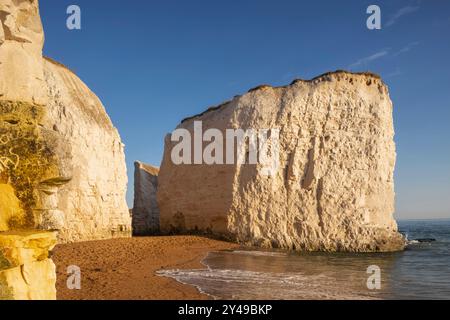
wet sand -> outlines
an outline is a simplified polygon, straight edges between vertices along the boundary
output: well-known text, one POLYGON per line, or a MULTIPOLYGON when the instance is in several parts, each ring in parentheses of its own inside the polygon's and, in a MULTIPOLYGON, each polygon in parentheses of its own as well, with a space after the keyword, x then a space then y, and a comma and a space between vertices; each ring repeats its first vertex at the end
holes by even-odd
POLYGON ((209 299, 207 295, 202 294, 194 287, 182 284, 172 279, 155 275, 155 271, 167 269, 188 269, 205 267, 199 262, 205 257, 209 251, 230 249, 238 246, 235 244, 193 236, 172 236, 168 237, 149 237, 107 240, 58 245, 53 252, 52 258, 57 267, 57 299, 65 300, 160 300, 209 299), (69 265, 75 265, 81 268, 81 290, 69 290, 66 283, 68 278, 67 269, 69 265))

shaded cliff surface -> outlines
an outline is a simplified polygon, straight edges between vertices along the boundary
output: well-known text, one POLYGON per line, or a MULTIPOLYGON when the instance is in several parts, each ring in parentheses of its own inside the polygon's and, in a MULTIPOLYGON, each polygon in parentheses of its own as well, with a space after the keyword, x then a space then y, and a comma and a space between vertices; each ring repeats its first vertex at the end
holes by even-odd
POLYGON ((137 161, 135 162, 134 183, 134 205, 132 211, 132 219, 133 235, 149 235, 158 233, 160 229, 159 224, 160 219, 159 214, 159 208, 157 202, 157 192, 159 168, 137 161))

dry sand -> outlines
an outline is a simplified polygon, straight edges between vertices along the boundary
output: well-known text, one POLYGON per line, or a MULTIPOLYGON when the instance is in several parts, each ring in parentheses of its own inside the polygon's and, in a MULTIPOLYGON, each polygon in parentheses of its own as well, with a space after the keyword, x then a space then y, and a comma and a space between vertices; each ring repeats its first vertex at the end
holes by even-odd
POLYGON ((205 267, 199 262, 211 251, 235 248, 235 244, 193 236, 172 236, 168 237, 148 237, 85 242, 79 243, 58 245, 54 250, 52 257, 57 267, 57 299, 62 300, 119 300, 130 299, 134 300, 151 299, 163 300, 204 299, 209 299, 209 297, 198 292, 196 288, 188 285, 184 285, 168 278, 155 275, 156 271, 163 269, 177 269, 200 268, 205 267), (81 267, 81 290, 69 290, 66 283, 68 278, 67 269, 71 264, 81 267))

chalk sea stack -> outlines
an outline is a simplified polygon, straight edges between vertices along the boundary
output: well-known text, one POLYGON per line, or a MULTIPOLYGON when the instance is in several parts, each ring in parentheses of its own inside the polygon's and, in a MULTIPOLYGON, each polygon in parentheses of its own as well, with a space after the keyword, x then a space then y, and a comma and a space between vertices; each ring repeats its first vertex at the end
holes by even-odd
POLYGON ((164 155, 158 179, 158 199, 162 231, 169 233, 185 233, 198 232, 226 238, 248 245, 310 251, 382 252, 402 250, 405 244, 394 219, 394 182, 393 178, 396 156, 392 113, 393 109, 387 87, 378 76, 370 73, 356 74, 338 70, 310 80, 297 80, 285 87, 260 86, 226 103, 185 120, 177 127, 187 129, 193 137, 194 121, 201 121, 204 131, 211 128, 219 129, 225 135, 226 129, 279 129, 279 148, 280 166, 273 177, 262 174, 261 164, 228 165, 186 164, 175 165, 170 154, 177 143, 166 137, 164 155))
POLYGON ((134 205, 132 211, 132 223, 133 235, 142 236, 155 234, 159 232, 159 223, 160 219, 159 214, 159 208, 157 202, 157 190, 159 169, 150 165, 137 161, 135 162, 134 185, 134 205))

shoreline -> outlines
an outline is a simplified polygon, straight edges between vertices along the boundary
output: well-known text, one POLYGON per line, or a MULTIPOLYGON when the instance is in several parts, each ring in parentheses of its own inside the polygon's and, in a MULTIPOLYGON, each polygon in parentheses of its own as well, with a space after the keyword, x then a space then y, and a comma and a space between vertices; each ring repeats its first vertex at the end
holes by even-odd
POLYGON ((57 245, 53 251, 52 258, 56 266, 57 274, 57 300, 210 300, 210 296, 200 292, 198 288, 179 282, 174 279, 156 274, 157 271, 168 269, 198 269, 206 267, 201 263, 208 253, 212 251, 238 248, 238 244, 210 239, 196 236, 157 236, 153 237, 143 237, 103 240, 57 245), (67 268, 72 265, 77 266, 81 269, 81 290, 68 290, 67 281, 71 275, 67 273, 67 268))

